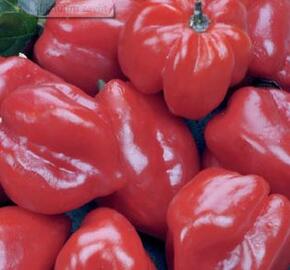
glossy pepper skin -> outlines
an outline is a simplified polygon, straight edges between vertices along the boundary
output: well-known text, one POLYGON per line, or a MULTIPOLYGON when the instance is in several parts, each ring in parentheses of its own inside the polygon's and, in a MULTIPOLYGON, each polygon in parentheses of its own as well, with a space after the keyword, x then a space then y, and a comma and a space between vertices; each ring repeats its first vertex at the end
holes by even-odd
POLYGON ((203 1, 204 12, 210 20, 209 28, 200 33, 193 28, 189 26, 195 1, 189 1, 160 1, 163 3, 144 3, 141 8, 132 13, 122 32, 119 45, 119 60, 123 71, 138 90, 144 93, 155 93, 163 89, 168 107, 174 114, 188 118, 198 119, 206 115, 222 102, 225 96, 229 86, 238 83, 244 76, 247 70, 250 59, 251 43, 249 38, 245 31, 247 22, 247 12, 243 3, 237 0, 215 1, 203 1))
POLYGON ((38 63, 46 69, 58 75, 67 81, 79 87, 83 90, 92 95, 96 94, 98 80, 103 80, 108 81, 112 79, 123 77, 117 58, 117 47, 119 35, 124 23, 132 10, 136 7, 141 0, 115 0, 111 1, 105 0, 59 0, 49 14, 50 17, 63 16, 60 18, 52 18, 47 20, 43 33, 37 42, 35 48, 35 56, 38 63), (112 2, 115 6, 116 18, 100 18, 104 10, 110 10, 108 2, 112 2), (65 18, 67 17, 79 16, 81 18, 65 18))
MULTIPOLYGON (((0 104, 2 103, 3 99, 11 93, 15 88, 22 84, 27 84, 31 83, 36 84, 41 83, 47 81, 56 82, 60 82, 62 81, 55 76, 43 70, 41 70, 36 66, 24 59, 20 58, 14 58, 12 57, 8 59, 0 56, 0 76, 4 83, 0 84, 0 104), (24 75, 23 69, 26 69, 26 73, 31 75, 27 76, 24 75)), ((0 185, 0 203, 6 202, 9 200, 2 187, 0 185)))
POLYGON ((111 195, 103 201, 105 204, 115 208, 122 213, 139 229, 145 232, 160 238, 165 238, 167 228, 166 221, 166 216, 168 205, 174 196, 182 186, 192 178, 199 171, 199 164, 198 155, 195 144, 189 132, 182 122, 177 118, 169 114, 166 106, 163 101, 161 96, 149 95, 147 96, 139 94, 135 89, 119 81, 113 81, 105 86, 105 89, 95 97, 107 108, 112 120, 112 127, 115 131, 121 152, 121 157, 127 172, 126 177, 128 184, 123 188, 111 195))
POLYGON ((224 270, 286 270, 290 262, 290 202, 282 195, 269 195, 269 186, 263 178, 253 175, 243 176, 237 173, 217 168, 202 171, 177 194, 170 205, 168 213, 169 235, 168 245, 170 254, 174 254, 172 265, 174 270, 190 270, 194 269, 205 270, 219 269, 224 270))
POLYGON ((1 269, 10 270, 52 270, 57 256, 70 233, 70 220, 64 216, 46 216, 29 212, 21 208, 13 206, 0 208, 0 237, 1 241, 0 250, 0 261, 1 269))
POLYGON ((255 0, 248 6, 248 24, 249 34, 253 43, 253 58, 250 67, 250 73, 254 75, 275 80, 281 84, 285 88, 290 88, 290 15, 290 2, 287 0, 281 0, 277 1, 273 0, 255 0))
POLYGON ((135 229, 126 219, 116 211, 106 208, 100 208, 89 213, 83 222, 79 230, 74 233, 61 250, 56 261, 55 270, 115 270, 157 270, 143 248, 142 243, 135 229))
POLYGON ((225 168, 237 171, 243 174, 257 174, 263 177, 270 183, 271 189, 274 192, 283 194, 290 198, 290 148, 289 141, 290 119, 290 96, 287 92, 275 89, 261 89, 249 87, 238 90, 232 97, 227 109, 222 113, 209 122, 205 132, 206 143, 210 151, 221 166, 225 168))
POLYGON ((36 85, 44 83, 62 83, 63 80, 48 72, 40 68, 32 62, 24 58, 18 57, 12 57, 6 58, 0 56, 0 75, 2 83, 0 85, 0 105, 6 97, 12 93, 16 89, 22 86, 29 85, 36 85))
MULTIPOLYGON (((0 128, 0 178, 7 195, 20 206, 37 212, 51 214, 64 212, 78 207, 95 198, 108 195, 124 187, 117 199, 121 209, 128 207, 128 214, 134 215, 141 225, 159 233, 166 225, 166 217, 167 206, 175 194, 200 168, 195 144, 189 131, 182 120, 171 115, 167 109, 161 96, 143 96, 128 84, 117 80, 110 82, 96 98, 92 98, 74 86, 61 82, 37 82, 34 86, 29 66, 37 67, 28 60, 17 58, 8 58, 5 63, 16 64, 9 69, 11 73, 20 63, 27 62, 27 68, 22 70, 21 78, 31 78, 27 86, 24 81, 10 89, 0 106, 0 114, 2 121, 0 128), (131 208, 127 205, 127 201, 133 204, 131 208)), ((39 79, 44 71, 38 67, 40 75, 35 77, 39 79)), ((9 85, 9 76, 3 76, 9 85)))
POLYGON ((55 214, 74 209, 99 196, 107 195, 117 190, 125 184, 119 157, 118 145, 112 130, 109 117, 104 109, 92 98, 79 89, 60 80, 26 59, 11 57, 1 62, 0 66, 3 91, 6 95, 0 106, 1 123, 0 128, 0 181, 8 196, 17 204, 32 211, 48 214, 55 214))
POLYGON ((254 1, 250 0, 241 0, 241 2, 243 2, 246 7, 247 7, 254 1))

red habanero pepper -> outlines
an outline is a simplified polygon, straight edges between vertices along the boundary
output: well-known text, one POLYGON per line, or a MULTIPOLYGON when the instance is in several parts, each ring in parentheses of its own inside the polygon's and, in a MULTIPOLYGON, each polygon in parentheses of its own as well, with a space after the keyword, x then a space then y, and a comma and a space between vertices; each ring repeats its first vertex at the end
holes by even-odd
MULTIPOLYGON (((96 98, 92 98, 76 87, 63 82, 37 82, 37 73, 44 77, 44 71, 28 60, 15 57, 5 60, 15 62, 15 66, 10 68, 10 72, 17 68, 18 61, 23 64, 22 77, 30 80, 26 82, 23 80, 9 88, 9 92, 0 105, 0 114, 2 121, 0 128, 0 181, 8 196, 19 205, 36 212, 52 214, 64 212, 78 207, 95 198, 106 196, 122 188, 120 192, 128 197, 119 199, 120 207, 126 207, 128 198, 132 205, 127 212, 135 214, 141 224, 159 234, 165 232, 167 206, 176 192, 195 175, 199 168, 198 156, 195 143, 183 121, 171 115, 167 109, 161 96, 146 96, 139 93, 128 84, 117 80, 110 82, 96 98), (31 65, 38 69, 35 74, 30 72, 31 65), (32 76, 36 76, 36 85, 33 82, 32 76)), ((3 76, 7 81, 7 87, 11 84, 8 76, 3 76)))
POLYGON ((125 187, 119 190, 104 200, 104 204, 115 208, 123 214, 139 229, 145 232, 160 238, 165 238, 167 228, 166 221, 166 216, 168 205, 178 190, 198 172, 199 168, 198 155, 195 144, 189 132, 182 121, 174 116, 170 115, 166 106, 161 96, 151 95, 142 95, 124 83, 117 81, 111 81, 101 93, 96 96, 97 100, 107 108, 112 120, 112 128, 115 130, 121 152, 121 156, 127 171, 126 175, 128 183, 125 187))
POLYGON ((7 195, 20 206, 33 211, 48 214, 55 214, 74 209, 99 196, 107 195, 117 190, 125 184, 120 163, 118 145, 110 126, 110 121, 106 112, 94 100, 79 89, 62 81, 26 59, 16 57, 12 57, 0 63, 0 70, 2 70, 2 87, 6 96, 0 105, 0 115, 1 119, 0 132, 0 181, 7 195))
POLYGON ((155 93, 163 89, 168 107, 174 114, 188 118, 197 119, 206 115, 221 103, 225 96, 229 87, 241 81, 245 75, 250 61, 251 43, 249 38, 245 31, 247 23, 247 10, 243 3, 237 0, 215 1, 206 0, 173 1, 168 0, 161 3, 144 3, 141 7, 132 13, 125 26, 120 38, 119 49, 119 59, 121 67, 124 73, 136 87, 140 91, 146 93, 155 93), (195 6, 194 16, 192 15, 195 6))
MULTIPOLYGON (((32 82, 35 84, 47 81, 52 81, 58 82, 62 81, 55 76, 43 70, 40 71, 38 67, 22 58, 12 58, 7 59, 0 56, 0 76, 1 80, 0 87, 0 105, 3 100, 14 88, 22 83, 27 83, 32 82), (23 76, 23 68, 30 74, 28 77, 23 76)), ((0 185, 0 202, 6 202, 8 199, 4 191, 0 185)))
POLYGON ((51 11, 46 22, 43 33, 37 42, 35 48, 35 56, 39 64, 48 70, 58 75, 67 81, 79 87, 83 90, 92 95, 97 92, 97 82, 101 79, 107 81, 117 78, 123 77, 117 59, 117 48, 119 35, 124 23, 132 10, 134 10, 141 0, 70 0, 59 0, 51 11), (106 16, 113 16, 106 18, 100 18, 106 16), (103 14, 106 10, 109 14, 103 14), (115 4, 111 8, 110 4, 115 4))
POLYGON ((248 31, 253 43, 253 59, 250 66, 250 73, 256 76, 264 77, 275 80, 284 87, 290 89, 290 14, 290 0, 255 0, 249 5, 248 20, 249 27, 248 31))
POLYGON ((270 184, 272 192, 283 194, 290 198, 290 146, 289 142, 290 138, 290 94, 284 91, 275 89, 260 89, 252 87, 248 87, 239 90, 233 95, 226 110, 212 119, 206 128, 205 134, 206 142, 210 152, 221 166, 227 169, 233 170, 243 174, 256 174, 265 178, 270 184))
POLYGON ((156 269, 143 247, 140 238, 132 225, 121 215, 117 212, 113 210, 105 208, 100 208, 88 214, 81 226, 71 237, 64 246, 58 256, 56 263, 55 270, 90 270, 94 269, 111 270, 154 270, 156 269))
POLYGON ((46 216, 29 212, 21 208, 13 206, 0 208, 0 237, 1 241, 0 248, 0 265, 2 270, 24 270, 28 269, 39 270, 52 270, 57 256, 69 235, 70 231, 70 222, 68 218, 64 216, 46 216))
POLYGON ((237 173, 218 168, 203 170, 177 194, 169 206, 168 215, 169 232, 168 237, 168 253, 170 257, 172 269, 177 270, 190 270, 194 269, 205 270, 219 269, 246 270, 286 270, 290 263, 290 202, 283 196, 275 194, 269 196, 269 186, 263 178, 253 175, 243 176, 237 173))

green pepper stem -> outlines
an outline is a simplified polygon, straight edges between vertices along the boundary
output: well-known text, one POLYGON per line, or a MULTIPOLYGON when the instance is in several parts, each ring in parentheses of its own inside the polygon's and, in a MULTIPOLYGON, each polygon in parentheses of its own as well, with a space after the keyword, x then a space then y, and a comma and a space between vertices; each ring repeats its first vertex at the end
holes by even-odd
POLYGON ((189 26, 195 31, 199 33, 204 32, 208 29, 210 22, 209 18, 203 13, 202 0, 196 0, 195 3, 194 12, 190 19, 189 26))
POLYGON ((104 88, 106 83, 105 81, 100 79, 101 80, 98 80, 97 84, 97 88, 100 93, 104 88))

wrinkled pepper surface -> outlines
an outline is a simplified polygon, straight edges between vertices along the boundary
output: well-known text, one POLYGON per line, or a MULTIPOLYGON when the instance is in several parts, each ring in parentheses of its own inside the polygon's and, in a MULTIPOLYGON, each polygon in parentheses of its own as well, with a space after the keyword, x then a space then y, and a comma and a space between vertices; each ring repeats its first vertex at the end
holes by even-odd
POLYGON ((143 96, 128 84, 117 80, 108 83, 103 91, 93 99, 79 89, 64 82, 38 67, 28 60, 16 57, 12 57, 0 62, 2 72, 4 97, 0 106, 0 114, 2 121, 0 128, 0 180, 8 196, 20 206, 37 212, 50 214, 61 213, 78 207, 95 198, 108 195, 122 188, 112 199, 133 221, 146 231, 162 235, 166 229, 166 213, 169 202, 178 190, 195 175, 199 168, 198 156, 195 144, 189 131, 182 120, 171 115, 167 109, 161 96, 143 96))
POLYGON ((254 0, 248 6, 248 25, 249 23, 248 31, 253 43, 253 55, 250 67, 250 72, 254 75, 275 80, 284 87, 290 89, 290 15, 290 0, 254 0))
POLYGON ((4 270, 48 270, 52 270, 57 256, 69 235, 70 231, 70 222, 68 218, 64 216, 46 216, 29 212, 19 207, 12 206, 0 208, 0 237, 1 241, 0 248, 0 268, 4 270))
POLYGON ((198 119, 206 115, 221 103, 225 96, 229 87, 241 81, 245 75, 250 61, 251 43, 246 31, 247 23, 247 11, 245 5, 238 0, 216 1, 203 1, 199 4, 195 0, 183 1, 172 1, 168 0, 161 3, 145 3, 139 8, 133 11, 125 26, 120 38, 119 51, 119 60, 123 71, 139 91, 146 93, 155 93, 163 89, 167 105, 173 113, 187 118, 198 119), (196 15, 192 16, 194 6, 196 15), (204 15, 200 12, 203 7, 204 15))
POLYGON ((121 157, 127 170, 126 176, 128 181, 127 185, 102 201, 106 204, 115 208, 125 215, 138 229, 162 238, 165 237, 167 227, 165 223, 168 204, 176 193, 192 176, 198 172, 199 168, 198 154, 194 143, 191 138, 191 134, 186 129, 183 123, 173 116, 169 116, 167 107, 161 100, 161 96, 142 95, 118 81, 111 81, 105 88, 96 98, 102 104, 107 108, 112 120, 112 127, 115 131, 121 149, 121 157))
POLYGON ((116 211, 106 208, 100 208, 89 213, 78 230, 70 238, 59 253, 56 263, 55 270, 90 270, 94 269, 111 270, 155 270, 156 268, 143 248, 142 243, 135 229, 126 219, 116 211))
POLYGON ((125 184, 120 163, 118 146, 114 134, 110 127, 110 121, 107 114, 93 99, 77 88, 65 83, 28 60, 17 57, 3 59, 0 65, 2 82, 1 87, 1 92, 5 97, 0 104, 0 115, 1 119, 0 132, 0 181, 8 196, 17 204, 32 211, 48 214, 61 213, 78 207, 98 196, 107 195, 115 191, 125 184))
POLYGON ((263 178, 253 175, 243 176, 237 173, 217 168, 202 171, 176 195, 169 207, 168 216, 169 232, 168 243, 168 251, 170 263, 174 270, 190 270, 194 269, 205 270, 219 269, 244 270, 286 270, 290 263, 290 203, 284 196, 275 194, 269 196, 269 185, 263 178))
POLYGON ((124 23, 132 10, 134 10, 141 0, 82 0, 58 0, 48 16, 43 33, 37 42, 35 48, 35 56, 39 64, 48 70, 56 74, 90 94, 95 94, 97 91, 97 84, 98 80, 103 80, 107 81, 122 77, 122 73, 119 66, 117 58, 117 50, 119 34, 122 28, 124 23))
POLYGON ((206 142, 210 152, 221 166, 245 174, 257 174, 265 178, 270 183, 272 192, 284 194, 290 199, 290 98, 290 94, 284 91, 275 89, 261 89, 249 87, 238 90, 232 97, 226 110, 210 121, 206 129, 205 134, 206 142))

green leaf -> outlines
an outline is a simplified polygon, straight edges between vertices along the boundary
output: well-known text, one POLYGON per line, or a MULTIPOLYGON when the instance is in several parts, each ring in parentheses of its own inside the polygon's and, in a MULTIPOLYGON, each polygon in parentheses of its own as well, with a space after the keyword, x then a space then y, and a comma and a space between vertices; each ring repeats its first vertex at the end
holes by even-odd
POLYGON ((37 18, 25 12, 20 8, 18 4, 18 0, 1 0, 0 3, 0 55, 5 56, 16 55, 23 50, 32 39, 37 32, 37 18))
POLYGON ((54 5, 55 1, 56 0, 18 0, 18 5, 27 13, 36 16, 42 16, 46 15, 53 5, 54 5))

